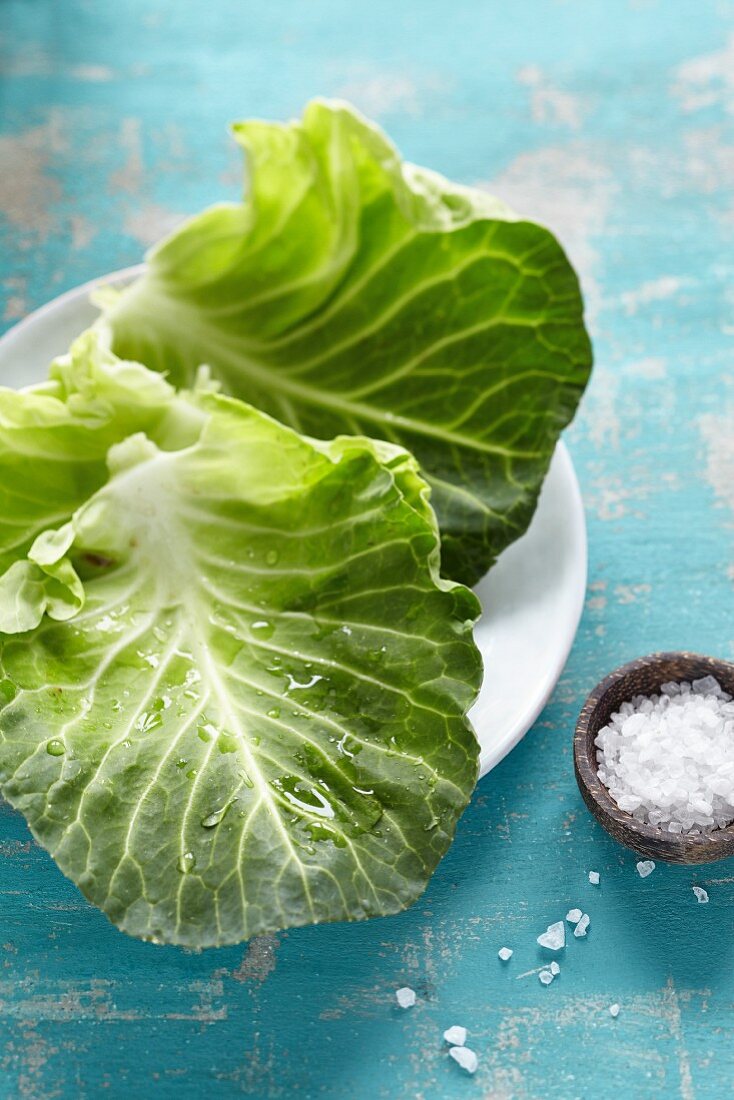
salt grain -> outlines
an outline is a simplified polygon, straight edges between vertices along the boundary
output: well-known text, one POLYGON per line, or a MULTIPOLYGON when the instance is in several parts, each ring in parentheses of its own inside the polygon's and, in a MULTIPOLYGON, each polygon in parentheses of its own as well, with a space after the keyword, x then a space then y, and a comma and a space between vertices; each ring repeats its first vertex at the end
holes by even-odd
POLYGON ((703 904, 708 903, 709 899, 708 894, 706 890, 698 886, 693 886, 692 889, 699 903, 699 904, 703 904))
POLYGON ((636 696, 619 707, 596 737, 598 774, 619 807, 638 820, 675 835, 706 833, 734 822, 734 701, 711 675, 689 682, 663 684, 658 695, 636 696))
POLYGON ((466 1041, 467 1035, 467 1029, 458 1025, 453 1025, 443 1032, 443 1039, 450 1045, 454 1047, 463 1047, 466 1041))
POLYGON ((562 920, 548 926, 546 932, 537 937, 537 941, 540 946, 554 951, 562 949, 565 945, 565 926, 562 920))
POLYGON ((599 872, 593 871, 588 872, 588 879, 590 883, 594 885, 598 885, 600 881, 600 876, 599 872))
POLYGON ((553 973, 549 970, 542 970, 539 974, 539 980, 543 985, 547 986, 551 984, 554 979, 553 973))
POLYGON ((576 938, 585 937, 590 923, 590 919, 588 914, 583 914, 580 918, 574 930, 574 935, 576 938))
POLYGON ((513 955, 513 950, 505 946, 499 949, 498 953, 498 957, 504 962, 508 961, 513 955))
POLYGON ((578 908, 570 909, 566 916, 566 920, 570 923, 577 924, 583 915, 582 910, 578 908))
POLYGON ((470 1074, 475 1074, 478 1064, 478 1058, 475 1052, 463 1046, 454 1046, 449 1050, 449 1054, 457 1063, 460 1067, 470 1074))
POLYGON ((618 1016, 620 1011, 620 1007, 618 1003, 613 1003, 615 1004, 610 1005, 609 1010, 610 1015, 614 1018, 618 1016))
POLYGON ((416 1001, 416 995, 414 990, 409 987, 401 987, 395 994, 398 1005, 403 1009, 409 1008, 415 1005, 416 1001))
POLYGON ((651 860, 646 861, 641 861, 637 862, 636 867, 638 873, 641 878, 646 878, 655 870, 655 863, 651 860))
POLYGON ((555 961, 551 961, 549 969, 553 976, 557 976, 560 972, 560 965, 555 961))

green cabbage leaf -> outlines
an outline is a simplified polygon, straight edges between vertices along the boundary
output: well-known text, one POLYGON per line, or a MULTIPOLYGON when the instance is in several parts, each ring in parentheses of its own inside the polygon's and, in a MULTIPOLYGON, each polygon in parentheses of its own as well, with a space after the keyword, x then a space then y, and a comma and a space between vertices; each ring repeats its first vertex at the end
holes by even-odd
POLYGON ((299 121, 281 125, 249 120, 232 128, 248 157, 249 187, 243 202, 218 204, 198 215, 149 253, 146 273, 123 293, 105 295, 105 315, 112 328, 115 351, 166 372, 173 385, 190 386, 200 363, 207 363, 226 390, 312 437, 328 438, 341 433, 364 434, 401 445, 416 455, 430 487, 442 534, 444 574, 469 584, 477 581, 505 547, 527 529, 559 434, 572 418, 590 373, 591 353, 576 276, 558 242, 546 228, 518 218, 498 200, 403 161, 382 132, 345 104, 314 100, 299 121))
POLYGON ((0 663, 0 788, 65 874, 121 929, 141 938, 196 947, 234 943, 267 931, 320 921, 351 920, 398 912, 420 895, 449 843, 477 778, 477 742, 466 716, 480 685, 481 661, 471 635, 479 604, 468 588, 439 578, 439 532, 416 461, 403 449, 356 436, 316 442, 206 385, 176 395, 162 376, 130 362, 118 362, 98 334, 85 334, 41 388, 3 397, 0 463, 11 463, 8 433, 25 424, 29 433, 16 443, 23 474, 4 486, 7 508, 0 529, 0 663), (13 586, 6 578, 21 571, 31 575, 13 586))

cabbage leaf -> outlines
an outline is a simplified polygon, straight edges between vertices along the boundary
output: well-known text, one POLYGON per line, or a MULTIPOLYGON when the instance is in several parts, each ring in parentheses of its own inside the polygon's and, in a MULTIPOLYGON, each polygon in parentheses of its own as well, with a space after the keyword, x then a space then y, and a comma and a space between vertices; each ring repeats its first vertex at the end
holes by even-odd
POLYGON ((321 443, 304 437, 243 403, 202 388, 175 396, 161 377, 138 367, 130 394, 125 390, 133 371, 86 335, 75 354, 33 398, 18 393, 18 408, 55 411, 56 421, 24 454, 26 483, 36 485, 46 464, 84 444, 76 459, 77 492, 64 479, 57 526, 36 535, 27 556, 7 545, 11 527, 0 528, 9 570, 31 563, 53 579, 52 598, 28 629, 20 622, 1 628, 0 788, 59 866, 117 926, 136 937, 197 947, 233 943, 270 930, 316 922, 395 913, 419 896, 448 845, 477 778, 477 744, 466 714, 478 691, 482 665, 471 635, 479 604, 470 590, 439 578, 439 531, 415 459, 400 448, 354 436, 321 443), (118 439, 120 424, 136 430, 118 439))
POLYGON ((382 132, 345 104, 314 100, 299 121, 281 125, 249 120, 232 128, 247 154, 250 186, 244 202, 215 204, 149 252, 146 274, 120 294, 105 292, 105 315, 113 330, 115 351, 167 372, 174 385, 190 385, 199 364, 207 362, 228 391, 312 437, 329 438, 342 432, 364 434, 400 444, 416 455, 429 483, 442 534, 444 573, 466 583, 476 582, 504 548, 526 530, 560 432, 572 418, 590 373, 591 353, 576 276, 558 242, 546 228, 518 218, 498 200, 403 161, 382 132))

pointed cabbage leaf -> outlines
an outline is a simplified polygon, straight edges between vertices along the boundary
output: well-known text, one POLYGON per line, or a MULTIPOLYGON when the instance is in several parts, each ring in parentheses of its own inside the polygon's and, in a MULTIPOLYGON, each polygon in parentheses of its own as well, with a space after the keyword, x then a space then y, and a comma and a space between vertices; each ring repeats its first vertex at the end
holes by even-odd
POLYGON ((308 106, 301 121, 282 125, 253 121, 234 125, 234 135, 247 151, 250 183, 244 202, 213 205, 151 251, 145 275, 117 298, 106 297, 117 352, 167 371, 174 384, 188 385, 200 363, 208 363, 227 390, 312 436, 327 438, 346 431, 401 443, 416 455, 429 482, 442 533, 444 574, 472 584, 528 525, 559 434, 572 417, 589 375, 591 356, 576 276, 557 241, 546 228, 518 218, 498 200, 402 161, 384 134, 345 104, 317 101, 308 106))
POLYGON ((109 448, 108 479, 57 533, 45 533, 33 552, 57 580, 81 586, 83 605, 71 619, 46 617, 31 630, 1 637, 0 787, 65 873, 121 928, 135 936, 196 947, 230 943, 285 926, 394 913, 418 897, 447 847, 477 777, 477 744, 466 714, 476 695, 482 670, 470 628, 479 608, 470 590, 439 578, 439 533, 416 462, 405 452, 364 438, 311 441, 236 400, 204 392, 179 397, 165 436, 175 435, 171 420, 198 425, 194 440, 169 451, 140 431, 109 448))

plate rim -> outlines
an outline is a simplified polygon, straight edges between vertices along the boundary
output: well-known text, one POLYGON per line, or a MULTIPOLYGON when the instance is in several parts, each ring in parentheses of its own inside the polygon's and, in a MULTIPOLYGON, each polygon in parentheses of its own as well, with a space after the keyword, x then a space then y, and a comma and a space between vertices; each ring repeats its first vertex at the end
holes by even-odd
MULTIPOLYGON (((577 634, 585 603, 588 574, 588 545, 586 519, 581 489, 571 455, 563 439, 559 439, 552 460, 559 464, 570 498, 569 522, 572 527, 571 540, 574 557, 578 567, 575 573, 577 580, 569 617, 569 627, 562 645, 557 647, 554 657, 537 693, 520 715, 499 744, 484 752, 480 748, 479 781, 483 778, 509 754, 532 728, 548 702, 556 687, 567 662, 577 634)), ((526 537, 530 531, 529 527, 517 542, 526 537)))
POLYGON ((136 277, 142 274, 145 268, 145 263, 138 263, 100 276, 94 277, 67 290, 39 306, 14 323, 0 335, 0 351, 4 349, 4 344, 10 344, 35 323, 46 319, 83 294, 88 296, 102 285, 136 277))
MULTIPOLYGON (((580 486, 571 455, 563 439, 559 438, 552 460, 559 464, 570 499, 569 522, 572 527, 572 545, 578 568, 578 578, 566 636, 554 654, 554 658, 538 690, 498 744, 484 751, 478 734, 477 739, 480 747, 478 781, 482 779, 512 751, 532 727, 548 702, 558 682, 569 657, 576 636, 583 611, 588 577, 588 543, 585 513, 580 486)), ((0 335, 0 355, 38 321, 46 321, 54 314, 63 310, 71 303, 104 285, 117 283, 140 276, 145 269, 145 263, 139 263, 92 278, 65 291, 28 313, 0 335)), ((533 524, 519 539, 526 538, 533 524)))

